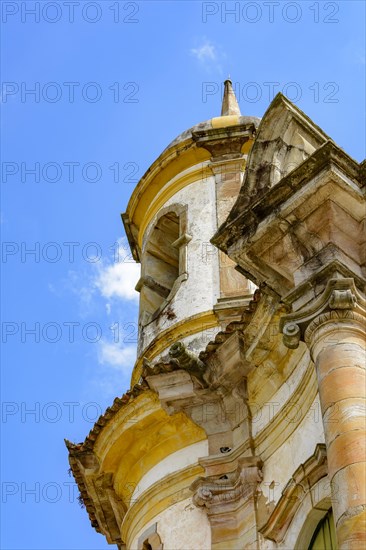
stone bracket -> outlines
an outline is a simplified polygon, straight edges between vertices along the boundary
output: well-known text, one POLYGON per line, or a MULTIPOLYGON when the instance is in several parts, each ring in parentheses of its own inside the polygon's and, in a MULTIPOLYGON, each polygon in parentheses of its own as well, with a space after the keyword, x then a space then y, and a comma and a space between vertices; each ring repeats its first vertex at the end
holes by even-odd
POLYGON ((190 489, 194 493, 193 500, 194 504, 198 507, 204 507, 210 510, 210 512, 221 511, 226 508, 230 508, 234 504, 241 499, 246 500, 251 497, 257 492, 258 486, 262 479, 262 472, 261 474, 262 462, 258 457, 246 457, 239 459, 237 470, 233 473, 222 476, 217 476, 200 477, 191 485, 190 489))
POLYGON ((164 357, 153 366, 145 357, 143 360, 143 369, 142 376, 145 378, 180 370, 184 371, 192 375, 200 387, 205 387, 206 383, 203 379, 203 377, 206 367, 204 363, 181 342, 177 342, 170 347, 168 355, 164 357))
POLYGON ((329 280, 323 293, 308 307, 300 311, 283 316, 280 322, 280 329, 283 334, 283 341, 286 346, 291 349, 295 349, 298 347, 300 340, 304 340, 305 332, 308 325, 317 317, 323 313, 334 310, 353 310, 363 312, 366 307, 366 301, 355 285, 354 279, 350 278, 334 279, 329 280))

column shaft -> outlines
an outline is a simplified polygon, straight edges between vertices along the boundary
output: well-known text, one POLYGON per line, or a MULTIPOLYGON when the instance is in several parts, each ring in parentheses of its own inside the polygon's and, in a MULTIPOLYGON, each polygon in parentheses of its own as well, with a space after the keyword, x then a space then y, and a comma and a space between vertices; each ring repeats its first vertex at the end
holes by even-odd
POLYGON ((350 312, 343 320, 336 311, 318 317, 307 329, 306 338, 310 346, 317 373, 322 414, 327 449, 329 476, 331 484, 333 507, 339 549, 344 550, 364 550, 366 546, 366 445, 365 415, 366 403, 366 367, 365 332, 364 319, 359 315, 350 312))

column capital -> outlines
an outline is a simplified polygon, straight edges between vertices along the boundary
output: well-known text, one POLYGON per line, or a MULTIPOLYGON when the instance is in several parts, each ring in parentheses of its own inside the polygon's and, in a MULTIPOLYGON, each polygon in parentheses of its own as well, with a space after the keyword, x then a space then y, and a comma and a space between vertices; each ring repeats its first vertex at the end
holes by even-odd
POLYGON ((283 334, 283 341, 286 346, 291 349, 296 349, 301 341, 306 342, 310 347, 314 340, 314 333, 320 334, 320 329, 331 323, 335 329, 334 325, 342 322, 355 323, 360 324, 365 334, 366 330, 365 326, 366 318, 366 301, 364 297, 357 288, 353 278, 335 278, 329 280, 323 293, 314 300, 306 307, 293 313, 283 316, 280 322, 280 329, 283 334))

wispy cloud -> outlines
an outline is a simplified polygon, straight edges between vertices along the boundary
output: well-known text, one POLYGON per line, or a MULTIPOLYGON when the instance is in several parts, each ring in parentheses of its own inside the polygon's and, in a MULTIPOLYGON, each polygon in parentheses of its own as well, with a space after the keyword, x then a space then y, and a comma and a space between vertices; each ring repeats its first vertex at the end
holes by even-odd
POLYGON ((200 47, 191 49, 191 54, 195 56, 200 62, 204 63, 208 61, 216 61, 218 56, 215 46, 210 41, 206 40, 200 47))
POLYGON ((226 57, 223 51, 215 44, 210 40, 204 37, 199 40, 199 41, 197 46, 190 49, 190 53, 200 64, 206 71, 210 72, 214 71, 223 72, 222 67, 222 63, 226 57))
POLYGON ((138 315, 138 302, 139 294, 134 290, 140 274, 140 266, 130 257, 127 239, 121 238, 118 242, 118 251, 114 250, 114 254, 103 257, 98 262, 85 264, 80 270, 76 269, 68 271, 67 277, 59 287, 53 283, 48 284, 49 291, 64 299, 66 291, 76 297, 77 313, 81 319, 91 321, 99 325, 102 337, 98 340, 93 348, 86 346, 86 354, 90 361, 90 368, 86 382, 85 390, 85 398, 90 399, 90 395, 94 394, 103 401, 122 393, 129 385, 129 380, 136 358, 136 346, 138 315))
POLYGON ((110 315, 114 306, 118 308, 127 302, 133 306, 137 306, 139 295, 134 289, 139 278, 140 266, 126 253, 127 247, 126 239, 122 238, 118 242, 120 249, 117 257, 102 258, 99 262, 89 264, 88 269, 76 270, 69 270, 60 287, 53 282, 48 284, 49 291, 57 295, 61 298, 65 290, 75 295, 77 299, 79 314, 83 319, 97 312, 100 308, 100 301, 102 297, 104 314, 110 315))
POLYGON ((102 365, 109 365, 118 370, 130 372, 136 357, 136 347, 132 345, 123 346, 122 344, 101 340, 100 343, 98 352, 99 358, 99 363, 102 365))

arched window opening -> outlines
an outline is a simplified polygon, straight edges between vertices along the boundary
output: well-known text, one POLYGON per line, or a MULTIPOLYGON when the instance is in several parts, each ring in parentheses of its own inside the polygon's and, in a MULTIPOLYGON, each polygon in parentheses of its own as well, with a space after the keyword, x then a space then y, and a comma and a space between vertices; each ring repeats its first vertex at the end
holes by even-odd
POLYGON ((141 310, 144 314, 144 318, 145 322, 151 319, 160 308, 169 295, 179 274, 179 250, 174 244, 179 238, 179 218, 175 213, 171 212, 161 217, 153 230, 146 247, 142 265, 143 275, 140 283, 141 285, 141 310))
POLYGON ((334 520, 333 516, 332 509, 330 509, 325 517, 321 520, 316 529, 314 533, 313 537, 309 546, 309 550, 337 550, 337 545, 335 529, 334 520))
POLYGON ((143 533, 139 539, 138 544, 138 550, 163 550, 163 545, 160 537, 157 531, 157 525, 156 523, 151 526, 143 533))
POLYGON ((186 232, 186 209, 182 207, 177 208, 173 208, 167 211, 158 219, 149 236, 143 252, 141 277, 136 287, 140 294, 140 324, 145 325, 157 317, 173 297, 182 281, 187 279, 187 245, 191 238, 186 232))
POLYGON ((156 287, 153 291, 164 299, 168 296, 179 274, 179 251, 174 243, 179 239, 179 217, 174 213, 168 213, 159 220, 152 233, 146 249, 146 256, 145 260, 146 264, 145 276, 150 277, 162 289, 161 293, 156 287))

